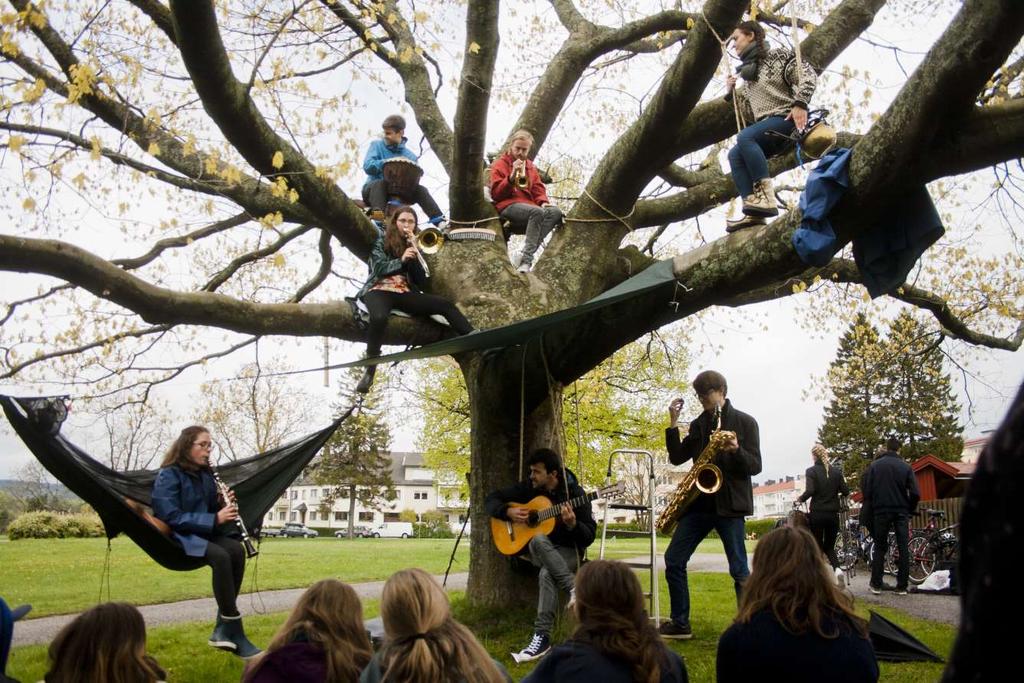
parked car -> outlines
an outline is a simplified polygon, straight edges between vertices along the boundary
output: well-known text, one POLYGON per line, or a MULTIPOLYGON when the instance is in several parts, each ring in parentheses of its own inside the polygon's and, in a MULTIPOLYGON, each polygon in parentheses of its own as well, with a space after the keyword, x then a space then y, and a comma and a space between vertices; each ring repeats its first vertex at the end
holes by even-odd
POLYGON ((378 538, 382 537, 386 538, 408 538, 414 536, 413 524, 409 522, 386 522, 373 529, 371 536, 378 538))
POLYGON ((261 538, 277 537, 281 535, 281 529, 274 527, 263 527, 259 533, 261 538))
MULTIPOLYGON (((362 538, 371 536, 371 531, 369 527, 357 525, 353 529, 353 535, 357 538, 362 538)), ((346 538, 348 535, 348 528, 335 530, 334 535, 339 538, 346 538)))
POLYGON ((319 536, 318 532, 311 529, 300 523, 286 523, 278 535, 286 537, 301 537, 314 538, 319 536))

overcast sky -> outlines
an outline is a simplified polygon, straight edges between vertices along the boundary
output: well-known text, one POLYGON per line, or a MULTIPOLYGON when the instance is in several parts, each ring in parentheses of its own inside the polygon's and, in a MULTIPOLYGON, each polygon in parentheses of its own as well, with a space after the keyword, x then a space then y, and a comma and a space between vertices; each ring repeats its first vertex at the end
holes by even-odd
MULTIPOLYGON (((695 345, 690 378, 702 369, 713 368, 725 374, 729 381, 729 395, 736 407, 754 416, 760 425, 764 467, 760 480, 804 472, 824 406, 818 395, 807 395, 813 377, 822 375, 833 357, 844 324, 838 322, 810 336, 800 323, 807 296, 746 307, 740 315, 733 311, 709 311, 694 329, 695 345), (722 344, 722 351, 711 354, 708 343, 722 344)), ((968 440, 997 425, 1024 376, 1024 353, 991 352, 970 360, 975 377, 967 377, 950 367, 963 409, 964 438, 968 440)), ((903 80, 889 50, 858 44, 830 69, 826 82, 845 64, 874 69, 875 107, 880 110, 886 99, 894 95, 903 80)), ((185 373, 177 383, 157 393, 171 401, 181 420, 189 422, 190 402, 203 379, 228 376, 247 359, 238 357, 185 373)), ((314 367, 321 358, 319 340, 306 339, 284 343, 269 339, 264 349, 297 367, 314 367)), ((7 426, 0 435, 0 478, 8 478, 31 457, 7 426)), ((303 391, 316 397, 325 413, 311 416, 310 431, 327 419, 327 408, 336 396, 337 387, 323 388, 322 373, 311 373, 296 380, 303 391)), ((33 292, 42 279, 6 273, 0 273, 0 282, 5 300, 33 292)), ((882 13, 869 34, 873 41, 908 40, 907 33, 882 13)), ((418 423, 401 419, 393 446, 397 450, 414 450, 418 423)), ((392 107, 380 96, 379 107, 368 107, 361 113, 366 129, 365 149, 380 118, 392 107)), ((917 50, 931 42, 947 20, 917 24, 913 38, 920 41, 917 50)), ((424 160, 436 196, 444 203, 446 192, 438 165, 429 155, 424 160)), ((512 113, 501 114, 496 106, 489 134, 493 146, 507 131, 512 113)), ((361 345, 333 343, 332 363, 353 358, 361 351, 361 345)), ((5 381, 0 387, 3 393, 54 391, 54 387, 40 388, 5 381)), ((996 231, 984 247, 997 251, 1008 249, 1009 233, 996 231)), ((878 317, 891 317, 899 307, 882 299, 871 310, 878 317)), ((719 220, 701 223, 708 240, 724 234, 719 220)), ((903 54, 900 62, 910 71, 921 55, 903 54)), ((693 418, 695 400, 688 396, 683 418, 693 418)), ((555 135, 541 156, 559 154, 555 135)), ((676 249, 685 247, 694 234, 692 230, 676 241, 676 249)), ((414 147, 418 149, 419 135, 407 111, 414 147)), ((80 445, 100 456, 96 446, 83 441, 80 445)), ((71 431, 72 438, 89 439, 84 432, 71 431)), ((652 430, 662 431, 664 423, 651 425, 652 430)), ((450 113, 450 101, 443 106, 450 113)), ((340 375, 332 373, 335 384, 340 375)))

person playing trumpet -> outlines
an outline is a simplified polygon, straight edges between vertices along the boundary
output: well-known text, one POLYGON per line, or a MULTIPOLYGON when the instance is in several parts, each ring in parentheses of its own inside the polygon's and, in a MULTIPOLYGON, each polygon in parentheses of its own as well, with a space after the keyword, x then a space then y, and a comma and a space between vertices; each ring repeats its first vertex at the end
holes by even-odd
MULTIPOLYGON (((369 276, 356 297, 364 302, 369 314, 369 326, 367 334, 367 358, 380 356, 382 341, 390 313, 394 308, 413 316, 442 315, 460 336, 473 331, 472 325, 452 302, 441 296, 423 293, 422 289, 429 277, 416 245, 417 215, 414 209, 408 206, 401 206, 387 220, 385 230, 378 235, 368 260, 369 276)), ((367 367, 355 390, 359 393, 368 393, 374 379, 376 366, 372 365, 367 367)))
POLYGON ((531 269, 537 249, 549 233, 562 222, 563 216, 561 211, 549 201, 544 184, 534 164, 529 158, 529 153, 534 141, 532 134, 524 129, 513 133, 509 149, 491 164, 490 197, 501 218, 510 221, 514 233, 524 232, 526 237, 523 249, 513 263, 521 274, 531 269))

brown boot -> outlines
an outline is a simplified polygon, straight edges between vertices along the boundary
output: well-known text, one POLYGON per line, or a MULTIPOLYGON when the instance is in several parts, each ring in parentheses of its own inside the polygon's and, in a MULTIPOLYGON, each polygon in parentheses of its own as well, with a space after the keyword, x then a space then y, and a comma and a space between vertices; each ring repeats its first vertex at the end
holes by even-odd
POLYGON ((743 213, 749 216, 768 217, 779 215, 771 178, 766 178, 755 182, 752 194, 744 199, 743 209, 743 213))
POLYGON ((747 228, 762 226, 766 225, 765 219, 760 217, 744 215, 738 219, 727 219, 726 224, 726 233, 732 233, 747 228))

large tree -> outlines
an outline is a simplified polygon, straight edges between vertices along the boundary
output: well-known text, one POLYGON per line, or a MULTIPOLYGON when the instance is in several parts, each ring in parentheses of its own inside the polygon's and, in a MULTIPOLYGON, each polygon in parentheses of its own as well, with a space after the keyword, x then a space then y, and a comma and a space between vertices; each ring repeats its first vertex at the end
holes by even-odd
MULTIPOLYGON (((748 8, 749 0, 708 0, 669 10, 658 3, 446 1, 326 0, 283 6, 253 0, 215 5, 207 0, 125 0, 34 4, 11 0, 0 37, 8 201, 21 206, 12 228, 0 236, 0 269, 51 276, 61 282, 11 306, 4 321, 4 377, 65 372, 83 393, 139 395, 154 383, 270 336, 322 336, 362 342, 365 334, 339 297, 332 271, 353 280, 362 275, 336 249, 365 260, 376 232, 336 178, 351 179, 351 157, 358 144, 352 119, 368 87, 383 83, 395 104, 403 100, 448 179, 449 216, 458 222, 489 221, 496 215, 482 193, 487 127, 509 112, 515 120, 489 136, 498 144, 516 127, 534 132, 536 154, 559 148, 573 158, 579 198, 561 199, 568 218, 528 277, 511 268, 501 242, 450 245, 430 259, 433 291, 455 300, 477 328, 490 328, 580 304, 647 267, 662 225, 689 233, 672 264, 681 287, 672 307, 648 297, 621 315, 591 317, 543 337, 530 354, 463 353, 457 357, 470 399, 472 490, 476 498, 514 478, 519 453, 519 403, 526 405, 525 449, 554 443, 561 390, 633 339, 716 306, 739 306, 814 290, 821 301, 861 280, 845 251, 822 269, 805 266, 790 243, 800 212, 789 211, 763 229, 705 240, 699 217, 731 201, 736 191, 716 154, 735 129, 733 106, 720 99, 721 42, 748 8), (86 235, 92 222, 119 223, 127 236, 153 239, 150 249, 132 254, 128 240, 102 244, 86 235), (600 95, 609 91, 630 93, 636 107, 600 95), (499 20, 513 24, 507 46, 501 46, 499 20), (592 138, 604 141, 596 153, 579 144, 592 138), (158 216, 147 212, 163 202, 174 202, 158 216), (593 116, 560 114, 589 106, 593 116), (147 363, 155 349, 174 356, 147 363), (503 56, 515 69, 495 70, 503 56)), ((877 118, 855 117, 841 141, 853 146, 848 191, 830 216, 841 246, 866 233, 888 201, 923 183, 1004 163, 1024 153, 1024 106, 1018 81, 1024 13, 1016 0, 967 0, 877 118)), ((1018 263, 955 269, 959 277, 918 277, 889 296, 930 311, 945 336, 1000 349, 1018 349, 1022 335, 1018 263)), ((798 3, 802 58, 825 70, 871 25, 885 0, 798 3)), ((522 595, 515 577, 486 540, 486 523, 476 512, 468 595, 478 602, 504 604, 522 595)), ((393 321, 384 343, 425 343, 446 334, 426 321, 393 321)), ((772 174, 788 173, 798 162, 792 154, 772 160, 772 174)), ((948 6, 921 2, 911 10, 945 12, 948 6)), ((760 19, 776 27, 786 20, 761 10, 760 19)), ((1004 189, 1015 181, 1001 166, 998 176, 1004 189)), ((851 96, 857 74, 842 83, 851 96)))

